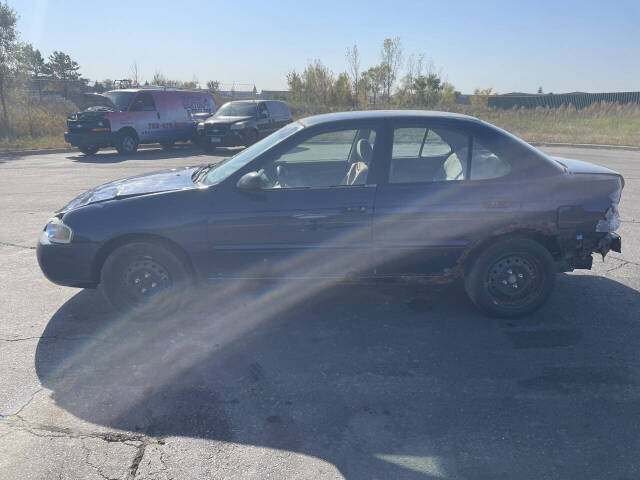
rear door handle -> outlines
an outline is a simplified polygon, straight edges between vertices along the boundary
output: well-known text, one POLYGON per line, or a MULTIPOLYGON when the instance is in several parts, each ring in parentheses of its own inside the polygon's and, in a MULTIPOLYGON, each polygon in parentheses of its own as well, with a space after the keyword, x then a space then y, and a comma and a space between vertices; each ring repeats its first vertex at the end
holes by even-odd
POLYGON ((505 208, 509 206, 509 202, 506 200, 494 200, 485 203, 485 207, 490 208, 505 208))
POLYGON ((324 219, 328 217, 328 215, 322 214, 298 214, 293 216, 295 219, 308 221, 324 219))
POLYGON ((367 211, 367 207, 365 206, 348 206, 343 208, 344 213, 345 212, 354 213, 363 213, 367 211))

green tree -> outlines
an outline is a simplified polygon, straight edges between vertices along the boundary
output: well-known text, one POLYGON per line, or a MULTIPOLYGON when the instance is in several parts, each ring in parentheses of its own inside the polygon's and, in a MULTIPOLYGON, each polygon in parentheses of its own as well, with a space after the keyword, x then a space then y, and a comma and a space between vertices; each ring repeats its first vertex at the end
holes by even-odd
POLYGON ((207 88, 210 92, 214 94, 218 94, 220 90, 220 82, 217 80, 211 80, 207 82, 207 88))
POLYGON ((38 49, 34 49, 31 44, 26 44, 23 51, 26 67, 26 71, 38 88, 39 98, 40 102, 42 99, 42 85, 49 77, 51 73, 49 66, 38 49))
MULTIPOLYGON (((2 106, 5 128, 8 129, 8 116, 5 96, 7 86, 15 71, 19 62, 19 51, 18 34, 16 28, 17 16, 16 12, 6 3, 0 3, 0 102, 2 106)), ((3 130, 3 135, 7 134, 3 130)))
POLYGON ((70 56, 60 51, 54 51, 49 57, 49 67, 54 78, 62 83, 65 98, 68 98, 69 90, 69 86, 80 79, 79 68, 80 68, 77 62, 73 61, 70 56))
POLYGON ((439 103, 442 105, 451 105, 455 103, 455 88, 451 83, 443 82, 442 94, 439 103))
POLYGON ((488 97, 496 94, 491 87, 484 89, 480 89, 476 88, 473 95, 470 98, 470 102, 474 105, 481 105, 488 106, 488 97))
POLYGON ((376 108, 378 98, 382 91, 383 87, 386 68, 385 66, 381 64, 370 68, 362 74, 362 89, 367 103, 372 103, 374 108, 376 108))
POLYGON ((342 72, 344 73, 339 74, 336 80, 333 85, 332 90, 332 99, 334 104, 338 106, 345 106, 353 104, 353 98, 349 76, 346 72, 342 72))

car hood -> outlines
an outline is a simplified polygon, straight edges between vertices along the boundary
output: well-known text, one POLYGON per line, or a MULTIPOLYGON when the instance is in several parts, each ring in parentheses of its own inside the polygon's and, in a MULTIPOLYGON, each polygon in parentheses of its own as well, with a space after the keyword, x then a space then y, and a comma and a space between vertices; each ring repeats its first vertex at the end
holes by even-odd
POLYGON ((158 171, 118 180, 101 185, 78 196, 55 214, 62 214, 79 207, 98 202, 162 192, 191 189, 198 188, 191 178, 194 171, 199 167, 193 166, 158 171))
POLYGON ((211 117, 204 122, 208 124, 215 123, 233 124, 232 123, 249 120, 255 117, 251 116, 226 116, 222 117, 211 117))

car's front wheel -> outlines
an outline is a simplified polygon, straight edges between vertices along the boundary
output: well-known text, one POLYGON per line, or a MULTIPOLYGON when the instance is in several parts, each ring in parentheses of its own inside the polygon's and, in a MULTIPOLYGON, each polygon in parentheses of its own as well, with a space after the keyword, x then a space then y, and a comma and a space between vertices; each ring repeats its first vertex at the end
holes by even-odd
POLYGON ((117 135, 115 145, 117 151, 121 154, 131 154, 136 152, 139 144, 138 139, 134 132, 130 131, 125 131, 117 135))
POLYGON ((112 252, 105 261, 101 273, 101 283, 103 291, 108 300, 114 308, 120 311, 137 311, 144 314, 154 315, 174 311, 181 306, 192 283, 190 273, 184 262, 170 250, 155 243, 137 242, 123 245, 112 252))
POLYGON ((513 237, 500 240, 486 248, 478 255, 465 276, 465 288, 469 297, 477 307, 490 315, 501 317, 520 317, 533 312, 544 304, 553 290, 556 270, 553 258, 547 249, 535 240, 521 237, 513 237))

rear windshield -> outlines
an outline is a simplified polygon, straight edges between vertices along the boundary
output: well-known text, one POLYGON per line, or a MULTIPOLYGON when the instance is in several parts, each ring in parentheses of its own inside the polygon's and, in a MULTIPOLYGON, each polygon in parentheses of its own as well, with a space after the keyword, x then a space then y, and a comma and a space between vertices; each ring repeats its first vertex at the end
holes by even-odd
POLYGON ((228 116, 256 116, 256 104, 252 102, 231 102, 225 104, 219 109, 215 115, 215 117, 228 116))
POLYGON ((116 107, 119 110, 126 110, 130 103, 132 99, 136 94, 135 92, 107 92, 102 94, 109 99, 116 107))

